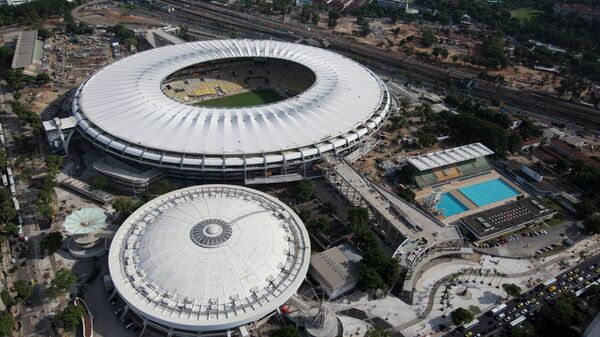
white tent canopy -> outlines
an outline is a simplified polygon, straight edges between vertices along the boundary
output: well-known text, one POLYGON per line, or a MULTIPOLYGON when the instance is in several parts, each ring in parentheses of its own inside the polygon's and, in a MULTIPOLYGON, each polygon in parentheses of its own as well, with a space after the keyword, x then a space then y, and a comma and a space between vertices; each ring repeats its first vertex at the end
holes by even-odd
POLYGON ((84 235, 94 233, 106 227, 106 216, 103 210, 96 208, 84 208, 73 213, 67 217, 64 223, 64 229, 73 235, 84 235))

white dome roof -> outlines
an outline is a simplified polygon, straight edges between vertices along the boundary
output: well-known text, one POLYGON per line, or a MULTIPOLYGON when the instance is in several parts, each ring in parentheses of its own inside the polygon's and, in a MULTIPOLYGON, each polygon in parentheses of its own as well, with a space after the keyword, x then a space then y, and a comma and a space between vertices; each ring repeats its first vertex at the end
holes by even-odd
MULTIPOLYGON (((195 42, 159 48, 133 55, 108 66, 91 76, 78 92, 73 103, 73 113, 83 134, 108 150, 131 157, 141 158, 149 162, 181 162, 185 165, 223 166, 223 156, 234 156, 246 158, 261 158, 265 155, 297 153, 294 157, 315 155, 356 141, 376 128, 385 118, 389 104, 389 96, 383 82, 368 69, 345 56, 315 47, 271 40, 215 40, 195 42), (278 58, 302 64, 315 73, 316 81, 310 88, 296 96, 266 105, 242 108, 217 108, 186 105, 169 98, 161 89, 161 84, 170 74, 193 65, 214 60, 245 57, 278 58), (213 156, 214 160, 206 160, 206 156, 213 156)), ((242 165, 239 161, 225 162, 226 165, 242 165)))
POLYGON ((246 188, 226 185, 204 185, 179 190, 162 196, 147 203, 126 220, 114 237, 109 254, 110 271, 117 290, 134 311, 153 321, 167 326, 194 331, 211 331, 236 327, 263 317, 284 303, 298 289, 306 274, 309 262, 310 245, 306 229, 299 219, 287 206, 266 194, 246 188))

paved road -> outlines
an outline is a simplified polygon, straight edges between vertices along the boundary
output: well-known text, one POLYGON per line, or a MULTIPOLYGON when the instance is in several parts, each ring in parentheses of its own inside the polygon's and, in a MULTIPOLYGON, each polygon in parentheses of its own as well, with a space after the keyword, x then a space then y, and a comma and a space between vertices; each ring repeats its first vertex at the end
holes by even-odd
POLYGON ((482 315, 477 320, 477 324, 467 329, 460 327, 445 335, 447 337, 463 336, 470 337, 485 337, 500 336, 504 335, 506 330, 510 329, 511 324, 518 325, 516 319, 532 320, 542 307, 555 301, 557 296, 561 293, 571 292, 575 293, 579 290, 594 282, 600 283, 600 254, 592 258, 557 276, 555 282, 549 283, 547 285, 541 284, 520 296, 505 303, 506 307, 495 316, 489 311, 482 315))

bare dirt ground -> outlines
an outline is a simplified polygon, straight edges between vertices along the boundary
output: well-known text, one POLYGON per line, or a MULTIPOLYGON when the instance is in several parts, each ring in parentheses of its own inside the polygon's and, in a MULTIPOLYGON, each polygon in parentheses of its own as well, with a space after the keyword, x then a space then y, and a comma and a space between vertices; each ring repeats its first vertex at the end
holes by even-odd
POLYGON ((78 13, 78 17, 89 24, 96 25, 113 25, 121 23, 124 24, 132 24, 154 26, 164 26, 164 24, 155 20, 146 18, 140 16, 128 14, 126 11, 112 8, 108 8, 88 7, 78 13))

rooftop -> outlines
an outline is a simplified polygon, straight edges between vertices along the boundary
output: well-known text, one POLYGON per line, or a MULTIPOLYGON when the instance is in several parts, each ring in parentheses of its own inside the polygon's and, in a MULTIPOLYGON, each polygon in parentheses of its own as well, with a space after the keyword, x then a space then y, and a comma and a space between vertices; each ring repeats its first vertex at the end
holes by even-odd
POLYGON ((475 143, 467 145, 461 146, 445 150, 429 153, 422 155, 411 157, 407 159, 409 163, 420 171, 430 170, 435 168, 442 167, 485 156, 492 155, 494 152, 481 143, 475 143))
POLYGON ((345 243, 340 245, 312 255, 311 258, 311 270, 315 270, 321 277, 327 286, 334 289, 342 285, 352 283, 358 281, 358 267, 359 263, 362 258, 356 248, 348 243, 345 243))
POLYGON ((109 268, 115 286, 122 297, 136 313, 166 326, 193 331, 213 331, 234 328, 262 318, 286 302, 297 290, 305 277, 309 264, 310 244, 306 229, 296 214, 287 206, 273 197, 248 188, 229 185, 201 185, 178 190, 159 197, 142 206, 123 223, 114 237, 109 254, 109 268))
POLYGON ((30 31, 24 31, 19 34, 13 58, 12 65, 12 69, 24 68, 29 66, 33 64, 36 44, 37 40, 37 30, 30 31))
POLYGON ((518 226, 548 217, 556 212, 541 199, 534 197, 530 197, 518 200, 481 212, 462 218, 462 222, 475 234, 480 238, 488 237, 514 227, 518 226))

